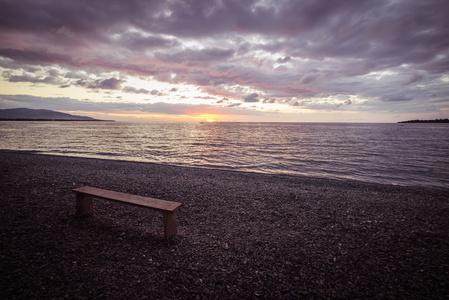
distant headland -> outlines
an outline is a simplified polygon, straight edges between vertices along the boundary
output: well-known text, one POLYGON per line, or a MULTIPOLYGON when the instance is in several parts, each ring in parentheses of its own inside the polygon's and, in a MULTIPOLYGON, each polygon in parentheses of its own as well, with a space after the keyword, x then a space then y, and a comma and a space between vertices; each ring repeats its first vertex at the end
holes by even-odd
POLYGON ((401 121, 397 123, 449 123, 449 119, 445 118, 447 119, 443 119, 427 120, 415 120, 401 121))
POLYGON ((102 120, 89 117, 85 116, 78 116, 51 110, 39 109, 17 108, 13 109, 0 109, 0 121, 105 121, 112 122, 115 120, 102 120))

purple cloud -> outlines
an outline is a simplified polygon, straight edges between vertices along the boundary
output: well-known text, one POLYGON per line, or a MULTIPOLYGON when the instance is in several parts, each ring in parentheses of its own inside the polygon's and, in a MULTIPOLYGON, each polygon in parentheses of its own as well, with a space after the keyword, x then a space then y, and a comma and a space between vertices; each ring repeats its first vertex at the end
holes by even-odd
POLYGON ((230 58, 233 54, 234 50, 230 49, 208 48, 209 49, 196 50, 188 49, 182 50, 178 52, 172 53, 156 53, 156 57, 162 61, 171 63, 182 64, 186 66, 186 67, 205 66, 212 62, 222 62, 230 58))
POLYGON ((110 79, 106 79, 102 80, 100 79, 92 81, 80 80, 76 81, 76 85, 84 87, 91 89, 101 89, 112 90, 116 90, 120 89, 120 85, 125 81, 119 79, 113 78, 108 78, 110 79))
POLYGON ((289 56, 285 56, 287 57, 277 59, 277 62, 283 64, 281 63, 285 63, 291 60, 291 57, 289 56))
POLYGON ((423 80, 424 78, 424 76, 420 74, 414 74, 408 81, 403 84, 405 85, 409 85, 423 80))
POLYGON ((394 102, 409 101, 414 99, 402 92, 396 92, 398 93, 387 94, 381 95, 380 100, 383 102, 394 102))
POLYGON ((4 74, 4 78, 5 76, 9 82, 23 82, 38 83, 53 84, 57 85, 62 83, 61 82, 57 77, 48 76, 44 77, 36 76, 31 76, 26 74, 24 75, 8 75, 4 74))
POLYGON ((252 93, 248 95, 247 95, 244 97, 243 98, 244 102, 252 103, 255 102, 259 102, 258 96, 260 96, 256 93, 252 93))
POLYGON ((132 51, 142 51, 149 50, 155 48, 166 48, 178 46, 179 42, 173 39, 169 39, 157 36, 145 36, 141 33, 137 32, 133 32, 129 33, 126 33, 120 37, 117 43, 128 49, 132 51))
POLYGON ((6 57, 20 62, 35 64, 43 64, 64 63, 68 63, 72 61, 69 56, 60 54, 53 53, 45 51, 36 51, 24 50, 7 48, 5 49, 0 49, 0 56, 6 57))
MULTIPOLYGON (((386 104, 394 102, 406 105, 413 99, 428 99, 428 94, 437 94, 442 99, 449 97, 449 93, 444 87, 449 71, 449 17, 449 6, 446 0, 415 1, 403 0, 356 1, 296 0, 263 1, 259 0, 203 0, 193 1, 89 0, 47 1, 22 0, 18 1, 3 1, 0 16, 0 66, 3 80, 12 83, 24 82, 55 85, 62 87, 75 86, 79 88, 117 90, 133 94, 161 95, 158 91, 130 85, 120 78, 135 76, 172 84, 182 84, 200 87, 211 96, 226 97, 235 101, 252 102, 257 106, 292 102, 284 99, 307 99, 308 103, 321 103, 323 98, 346 99, 351 95, 363 99, 379 99, 386 104), (258 95, 262 95, 273 101, 261 101, 258 95), (255 92, 248 95, 248 90, 255 92)), ((182 94, 185 99, 195 99, 182 94)))
POLYGON ((122 89, 124 92, 138 94, 146 94, 150 93, 150 91, 142 88, 138 89, 134 87, 128 86, 127 86, 122 89))

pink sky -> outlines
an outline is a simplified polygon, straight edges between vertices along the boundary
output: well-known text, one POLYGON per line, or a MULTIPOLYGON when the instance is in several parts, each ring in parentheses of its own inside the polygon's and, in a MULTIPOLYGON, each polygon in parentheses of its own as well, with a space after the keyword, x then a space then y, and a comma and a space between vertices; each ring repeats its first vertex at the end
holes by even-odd
POLYGON ((209 119, 224 121, 281 121, 392 122, 409 119, 449 118, 449 17, 449 0, 358 1, 354 0, 326 1, 309 0, 249 1, 164 1, 118 0, 36 1, 32 0, 10 1, 0 0, 0 108, 43 108, 122 120, 151 120, 194 121, 209 119))

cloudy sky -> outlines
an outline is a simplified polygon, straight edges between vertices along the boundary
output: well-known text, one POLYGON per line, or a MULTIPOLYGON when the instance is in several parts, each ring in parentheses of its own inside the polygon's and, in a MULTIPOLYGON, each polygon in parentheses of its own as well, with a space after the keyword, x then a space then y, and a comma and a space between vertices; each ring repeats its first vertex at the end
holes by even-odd
POLYGON ((211 120, 224 121, 367 122, 395 122, 399 120, 449 118, 449 0, 211 0, 19 0, 0 0, 0 108, 22 107, 51 109, 81 115, 120 120, 195 121, 211 120))

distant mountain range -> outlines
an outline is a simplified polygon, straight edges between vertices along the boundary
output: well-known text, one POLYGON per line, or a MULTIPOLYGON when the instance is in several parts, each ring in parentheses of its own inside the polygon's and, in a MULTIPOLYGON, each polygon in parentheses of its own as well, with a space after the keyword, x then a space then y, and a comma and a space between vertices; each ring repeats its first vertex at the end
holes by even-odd
POLYGON ((19 121, 17 120, 48 121, 104 121, 84 116, 80 116, 63 113, 51 110, 40 109, 16 108, 14 109, 0 109, 0 120, 19 121))

